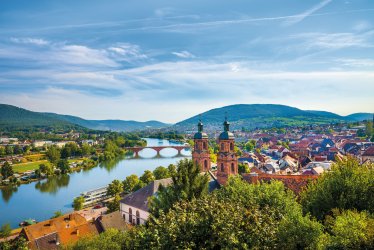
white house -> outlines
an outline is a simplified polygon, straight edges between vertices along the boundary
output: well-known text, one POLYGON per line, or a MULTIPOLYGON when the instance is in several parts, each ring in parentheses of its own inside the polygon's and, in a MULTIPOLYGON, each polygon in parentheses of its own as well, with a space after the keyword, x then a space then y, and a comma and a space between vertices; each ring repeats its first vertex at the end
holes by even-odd
POLYGON ((120 202, 120 211, 122 216, 127 223, 137 225, 145 223, 149 216, 149 212, 148 201, 150 197, 157 194, 160 185, 167 186, 171 184, 173 179, 169 178, 166 178, 168 179, 156 180, 144 187, 128 195, 122 200, 120 202))

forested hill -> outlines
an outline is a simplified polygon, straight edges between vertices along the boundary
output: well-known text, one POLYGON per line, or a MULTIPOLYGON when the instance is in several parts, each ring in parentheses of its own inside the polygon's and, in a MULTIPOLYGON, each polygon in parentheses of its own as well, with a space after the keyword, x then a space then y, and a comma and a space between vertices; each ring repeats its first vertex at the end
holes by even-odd
POLYGON ((77 129, 82 128, 75 124, 55 118, 47 116, 46 114, 35 112, 13 106, 12 105, 0 104, 0 129, 8 130, 17 129, 40 128, 70 129, 77 129))
POLYGON ((97 130, 127 131, 142 130, 149 128, 159 128, 168 126, 170 125, 161 122, 155 121, 140 122, 136 121, 112 120, 86 120, 79 117, 67 115, 63 115, 52 113, 47 113, 35 112, 5 104, 0 104, 0 128, 7 129, 19 129, 35 127, 46 127, 66 129, 78 129, 82 127, 97 130))
MULTIPOLYGON (((266 104, 239 104, 213 109, 201 114, 202 122, 209 128, 220 128, 226 113, 233 129, 239 129, 243 128, 251 129, 257 127, 285 126, 289 125, 292 126, 296 125, 317 124, 341 122, 360 121, 358 120, 372 119, 372 114, 368 113, 358 113, 361 115, 354 114, 347 116, 341 116, 334 113, 324 111, 304 110, 284 105, 266 104)), ((198 122, 200 115, 197 115, 175 124, 174 128, 178 130, 193 130, 198 122)))

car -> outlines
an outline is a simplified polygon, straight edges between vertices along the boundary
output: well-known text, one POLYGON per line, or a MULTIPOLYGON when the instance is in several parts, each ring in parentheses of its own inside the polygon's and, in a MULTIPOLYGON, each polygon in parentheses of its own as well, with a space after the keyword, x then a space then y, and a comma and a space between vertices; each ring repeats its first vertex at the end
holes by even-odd
POLYGON ((95 204, 94 209, 99 209, 103 207, 102 205, 96 205, 95 204))

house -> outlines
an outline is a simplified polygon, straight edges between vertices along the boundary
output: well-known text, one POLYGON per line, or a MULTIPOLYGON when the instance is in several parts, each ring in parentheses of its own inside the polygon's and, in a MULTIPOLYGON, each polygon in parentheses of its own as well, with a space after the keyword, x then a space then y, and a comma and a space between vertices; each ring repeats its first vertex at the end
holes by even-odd
POLYGON ((278 173, 280 170, 279 166, 276 162, 270 161, 266 163, 265 163, 263 167, 264 172, 272 174, 273 173, 278 173))
POLYGON ((116 229, 121 231, 126 230, 127 230, 130 228, 129 224, 127 224, 122 216, 120 211, 116 211, 111 213, 100 216, 97 220, 99 223, 102 229, 102 231, 106 231, 109 229, 116 229))
MULTIPOLYGON (((148 205, 149 199, 153 196, 157 196, 158 191, 161 185, 165 187, 172 184, 172 178, 165 178, 167 179, 156 180, 152 182, 146 186, 128 195, 120 201, 120 212, 123 219, 129 224, 137 225, 144 224, 147 220, 150 214, 148 205)), ((209 172, 211 178, 209 182, 209 192, 213 191, 219 187, 217 180, 213 174, 209 172)))
POLYGON ((167 178, 160 180, 156 180, 144 187, 128 195, 122 200, 120 202, 120 210, 122 218, 128 223, 136 225, 143 224, 146 222, 150 214, 149 211, 148 202, 151 197, 157 194, 160 186, 169 186, 172 182, 172 178, 167 178))
POLYGON ((371 147, 367 148, 361 156, 361 161, 363 162, 370 161, 374 163, 374 146, 369 146, 371 147))
POLYGON ((284 147, 280 147, 276 152, 276 155, 280 158, 282 158, 285 154, 290 152, 290 150, 288 150, 288 149, 284 147))
POLYGON ((308 163, 305 168, 306 169, 312 169, 316 167, 321 167, 325 170, 330 170, 331 168, 332 163, 331 161, 327 161, 321 162, 311 161, 313 162, 308 163))
POLYGON ((29 248, 35 250, 42 250, 49 249, 47 250, 61 249, 61 245, 65 246, 73 243, 77 241, 82 238, 92 235, 97 235, 99 231, 96 224, 89 222, 82 216, 77 213, 73 213, 62 216, 38 223, 23 228, 20 235, 24 236, 28 243, 29 248))
POLYGON ((298 167, 298 160, 292 157, 288 154, 287 155, 283 157, 283 158, 279 160, 279 165, 280 169, 284 171, 288 169, 292 170, 293 172, 297 171, 298 167))

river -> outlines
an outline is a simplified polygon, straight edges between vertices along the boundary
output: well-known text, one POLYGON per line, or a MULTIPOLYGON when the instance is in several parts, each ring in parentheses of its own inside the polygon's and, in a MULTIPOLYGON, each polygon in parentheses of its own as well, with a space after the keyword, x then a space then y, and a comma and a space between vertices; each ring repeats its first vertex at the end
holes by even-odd
MULTIPOLYGON (((190 158, 192 154, 188 151, 182 150, 183 156, 176 157, 176 149, 163 149, 161 152, 161 158, 155 158, 156 152, 151 149, 144 149, 139 153, 140 158, 127 157, 106 163, 102 163, 95 167, 86 171, 76 172, 69 175, 54 176, 44 180, 21 185, 19 187, 0 189, 1 194, 0 203, 0 225, 6 223, 10 223, 12 228, 16 228, 21 221, 31 218, 40 221, 46 220, 53 216, 54 212, 59 211, 66 213, 72 211, 72 202, 75 196, 79 196, 82 192, 106 186, 115 179, 123 180, 128 176, 132 174, 142 175, 145 170, 153 170, 159 166, 167 166, 175 163, 184 158, 190 158)), ((167 140, 151 139, 147 139, 147 146, 157 146, 178 145, 167 140)))

